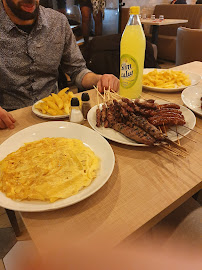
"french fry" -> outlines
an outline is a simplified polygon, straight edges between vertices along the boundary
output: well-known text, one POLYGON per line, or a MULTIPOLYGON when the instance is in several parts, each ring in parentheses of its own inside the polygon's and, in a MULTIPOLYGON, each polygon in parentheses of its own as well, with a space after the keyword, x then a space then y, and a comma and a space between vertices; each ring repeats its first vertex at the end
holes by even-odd
POLYGON ((169 70, 157 71, 155 68, 153 71, 148 73, 148 74, 143 75, 143 85, 152 87, 163 88, 177 88, 183 86, 188 86, 192 83, 191 82, 188 75, 185 74, 181 71, 169 70))
POLYGON ((61 109, 62 109, 64 105, 63 106, 63 102, 61 98, 57 95, 53 93, 52 92, 53 99, 54 97, 55 102, 60 110, 61 109))
POLYGON ((46 101, 48 106, 52 109, 57 111, 59 109, 55 103, 51 101, 48 100, 46 101))
POLYGON ((57 113, 54 109, 48 108, 47 112, 51 115, 54 116, 58 115, 57 114, 57 113))
POLYGON ((63 89, 57 94, 59 97, 60 97, 64 95, 66 92, 67 91, 70 89, 67 87, 63 89))
MULTIPOLYGON (((54 116, 61 115, 70 115, 71 105, 71 100, 75 95, 70 90, 67 94, 66 91, 70 89, 68 88, 64 88, 57 94, 53 93, 47 97, 43 98, 42 101, 35 105, 35 108, 41 112, 41 113, 50 115, 54 116)), ((81 99, 79 96, 78 98, 80 102, 80 109, 82 105, 82 103, 81 99)))

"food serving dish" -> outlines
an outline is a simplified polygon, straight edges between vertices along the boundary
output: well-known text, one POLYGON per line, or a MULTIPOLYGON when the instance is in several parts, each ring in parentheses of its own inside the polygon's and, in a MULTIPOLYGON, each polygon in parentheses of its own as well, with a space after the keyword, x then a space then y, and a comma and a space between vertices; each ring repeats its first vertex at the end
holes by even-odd
MULTIPOLYGON (((181 91, 189 86, 183 85, 179 87, 173 88, 165 88, 151 87, 143 84, 143 88, 147 90, 158 92, 162 92, 166 93, 173 92, 177 92, 181 91)), ((201 76, 197 74, 189 72, 184 72, 184 71, 182 72, 186 75, 189 75, 189 77, 191 81, 191 86, 198 84, 201 79, 201 76)), ((145 70, 144 68, 143 74, 148 74, 148 73, 153 71, 155 69, 153 68, 146 68, 145 70)), ((166 71, 168 69, 157 69, 158 72, 162 71, 166 71)))
POLYGON ((88 197, 94 193, 102 187, 108 180, 113 171, 115 160, 114 154, 112 149, 108 142, 101 136, 97 133, 91 129, 84 126, 73 123, 66 122, 62 121, 52 121, 38 124, 31 126, 20 131, 13 135, 0 145, 0 161, 4 158, 9 154, 14 151, 18 150, 24 143, 39 140, 46 137, 59 137, 79 139, 95 153, 100 159, 100 169, 97 176, 89 186, 81 190, 77 194, 67 198, 58 200, 52 203, 40 201, 15 201, 7 197, 4 193, 0 192, 0 206, 9 209, 20 211, 32 212, 36 212, 52 210, 62 208, 76 203, 88 197))
POLYGON ((37 109, 35 107, 36 104, 43 102, 44 101, 40 100, 36 102, 32 107, 32 112, 39 117, 46 119, 56 120, 57 119, 61 119, 68 118, 69 116, 69 114, 59 115, 53 116, 48 114, 44 114, 42 113, 37 109))
MULTIPOLYGON (((88 113, 87 118, 90 125, 93 129, 106 138, 119 143, 127 145, 138 146, 147 146, 144 144, 138 143, 126 137, 120 133, 110 128, 106 128, 102 126, 97 128, 96 123, 96 112, 97 106, 95 106, 91 108, 91 109, 88 113)), ((176 141, 184 136, 188 135, 194 127, 196 123, 196 119, 194 114, 187 108, 183 106, 179 106, 181 111, 184 116, 186 122, 185 126, 177 126, 177 130, 180 134, 176 135, 176 127, 172 127, 172 130, 168 130, 167 134, 169 139, 173 141, 176 141)), ((158 100, 154 102, 156 102, 159 104, 164 104, 169 102, 165 102, 158 100)), ((99 104, 100 108, 102 108, 102 104, 99 104)))
POLYGON ((191 86, 193 87, 189 87, 184 90, 181 95, 182 100, 185 105, 194 112, 201 116, 202 116, 201 100, 202 96, 202 86, 191 86))

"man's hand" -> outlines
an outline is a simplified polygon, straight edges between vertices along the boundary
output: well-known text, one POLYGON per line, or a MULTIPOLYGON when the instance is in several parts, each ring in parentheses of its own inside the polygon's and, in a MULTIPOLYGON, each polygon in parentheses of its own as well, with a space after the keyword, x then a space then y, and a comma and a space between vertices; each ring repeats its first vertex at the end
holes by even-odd
POLYGON ((16 120, 12 117, 12 115, 2 108, 0 106, 0 129, 3 129, 8 128, 13 129, 15 127, 14 124, 16 120))
POLYGON ((107 89, 111 89, 117 92, 119 89, 119 79, 115 76, 112 74, 105 74, 101 76, 97 84, 98 91, 99 90, 101 93, 105 90, 103 89, 109 90, 107 89))
POLYGON ((115 76, 111 74, 107 74, 101 75, 91 72, 89 73, 88 73, 83 77, 82 84, 84 88, 88 89, 92 89, 94 87, 92 86, 97 86, 99 91, 102 92, 104 91, 104 87, 107 91, 109 88, 115 91, 118 91, 119 89, 119 79, 115 76))

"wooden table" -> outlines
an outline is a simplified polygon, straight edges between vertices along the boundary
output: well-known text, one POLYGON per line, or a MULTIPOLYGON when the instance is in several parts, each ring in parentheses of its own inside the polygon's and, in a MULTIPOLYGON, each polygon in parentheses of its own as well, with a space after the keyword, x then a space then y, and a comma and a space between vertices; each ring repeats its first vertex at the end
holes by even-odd
POLYGON ((162 20, 157 19, 153 20, 148 18, 149 19, 141 19, 141 23, 144 25, 152 25, 152 43, 157 45, 158 39, 158 37, 159 27, 162 26, 174 24, 183 24, 188 22, 188 20, 180 19, 165 19, 161 21, 162 20))
MULTIPOLYGON (((189 155, 185 158, 176 157, 160 148, 156 147, 133 147, 123 145, 110 141, 116 160, 114 170, 109 180, 100 190, 90 197, 81 202, 69 207, 54 211, 37 213, 21 213, 26 226, 30 235, 41 253, 48 236, 50 243, 52 238, 62 236, 67 241, 75 230, 79 233, 85 233, 89 236, 96 235, 104 231, 110 230, 114 246, 130 236, 137 237, 149 229, 194 194, 202 188, 202 168, 201 164, 202 156, 202 135, 195 132, 191 132, 188 137, 201 142, 195 143, 185 138, 181 139, 181 144, 189 151, 189 155)), ((11 112, 17 121, 15 130, 1 130, 0 143, 1 143, 13 134, 26 127, 46 121, 39 118, 32 113, 30 107, 11 112)), ((194 62, 175 68, 181 70, 188 71, 202 75, 202 62, 194 62)), ((160 98, 163 98, 175 103, 182 104, 180 93, 176 93, 164 94, 151 92, 160 98)), ((195 130, 202 133, 202 118, 197 117, 197 121, 195 130)), ((96 96, 93 89, 90 93, 92 105, 96 103, 96 96)), ((149 91, 142 94, 147 98, 152 98, 149 91)))

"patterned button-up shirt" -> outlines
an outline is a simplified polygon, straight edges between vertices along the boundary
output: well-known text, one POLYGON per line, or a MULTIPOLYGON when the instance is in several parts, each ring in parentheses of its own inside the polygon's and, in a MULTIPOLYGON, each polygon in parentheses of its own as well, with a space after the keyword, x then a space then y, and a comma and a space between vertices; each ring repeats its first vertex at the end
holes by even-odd
POLYGON ((78 87, 82 87, 81 82, 84 76, 91 71, 86 68, 86 64, 78 47, 73 33, 65 16, 57 11, 40 6, 38 20, 30 34, 21 30, 10 20, 5 11, 1 1, 0 2, 0 106, 7 110, 13 110, 34 104, 37 101, 48 95, 52 92, 57 92, 58 68, 60 64, 64 72, 68 74, 78 87))

